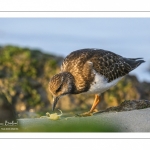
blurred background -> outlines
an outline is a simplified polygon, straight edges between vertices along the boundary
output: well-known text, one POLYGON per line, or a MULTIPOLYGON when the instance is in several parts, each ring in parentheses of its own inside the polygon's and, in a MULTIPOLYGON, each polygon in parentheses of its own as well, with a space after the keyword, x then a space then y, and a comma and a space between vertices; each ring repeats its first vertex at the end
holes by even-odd
MULTIPOLYGON (((108 50, 123 56, 131 58, 142 57, 146 62, 134 70, 114 87, 109 90, 102 95, 103 99, 101 105, 99 105, 98 109, 104 109, 113 106, 117 106, 125 100, 146 99, 150 100, 150 18, 0 18, 0 118, 5 116, 2 114, 9 114, 4 117, 10 118, 17 116, 17 118, 37 117, 48 111, 51 112, 52 97, 48 89, 48 85, 50 78, 60 70, 60 65, 64 57, 75 50, 85 48, 98 48, 108 50), (6 113, 11 111, 14 113, 6 113)), ((56 109, 58 108, 64 111, 69 112, 84 111, 91 108, 94 96, 92 95, 70 95, 62 98, 58 103, 56 109)))

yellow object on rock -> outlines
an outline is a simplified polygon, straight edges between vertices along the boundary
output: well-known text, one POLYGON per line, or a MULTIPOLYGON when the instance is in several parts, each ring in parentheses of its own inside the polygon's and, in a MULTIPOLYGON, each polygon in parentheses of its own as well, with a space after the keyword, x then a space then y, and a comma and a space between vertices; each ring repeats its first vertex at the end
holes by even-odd
POLYGON ((48 111, 46 114, 46 116, 42 116, 39 118, 45 118, 53 120, 57 120, 61 118, 59 117, 62 116, 62 111, 58 109, 61 113, 59 116, 57 113, 50 114, 48 111))
POLYGON ((60 119, 60 116, 56 114, 58 113, 53 113, 55 114, 51 114, 49 118, 49 119, 53 120, 57 120, 60 119))

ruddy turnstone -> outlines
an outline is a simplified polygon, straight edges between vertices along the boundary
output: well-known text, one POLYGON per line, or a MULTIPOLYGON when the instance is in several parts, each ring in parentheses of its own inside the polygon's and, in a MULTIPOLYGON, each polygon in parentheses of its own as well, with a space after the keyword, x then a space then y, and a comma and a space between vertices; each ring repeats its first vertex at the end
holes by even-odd
POLYGON ((53 76, 50 81, 49 86, 50 92, 52 93, 53 97, 53 103, 52 110, 54 110, 56 105, 58 101, 63 95, 70 94, 81 94, 79 93, 95 94, 95 99, 91 108, 90 111, 83 114, 80 116, 85 116, 92 115, 93 112, 96 107, 100 101, 100 95, 107 90, 118 83, 119 79, 120 80, 127 74, 134 69, 138 67, 141 63, 146 62, 140 58, 126 58, 109 51, 104 50, 100 49, 80 49, 82 50, 77 50, 69 54, 64 60, 61 66, 61 71, 60 73, 53 76))

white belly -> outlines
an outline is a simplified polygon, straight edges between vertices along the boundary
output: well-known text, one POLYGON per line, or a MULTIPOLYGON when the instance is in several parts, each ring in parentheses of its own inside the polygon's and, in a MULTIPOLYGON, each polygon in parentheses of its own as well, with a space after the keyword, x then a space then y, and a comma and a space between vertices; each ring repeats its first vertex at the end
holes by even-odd
POLYGON ((88 93, 95 94, 100 94, 104 92, 118 83, 118 81, 122 79, 124 77, 120 77, 116 79, 111 82, 107 83, 106 79, 104 78, 105 77, 97 73, 95 73, 95 79, 93 83, 92 83, 90 88, 88 92, 88 93))

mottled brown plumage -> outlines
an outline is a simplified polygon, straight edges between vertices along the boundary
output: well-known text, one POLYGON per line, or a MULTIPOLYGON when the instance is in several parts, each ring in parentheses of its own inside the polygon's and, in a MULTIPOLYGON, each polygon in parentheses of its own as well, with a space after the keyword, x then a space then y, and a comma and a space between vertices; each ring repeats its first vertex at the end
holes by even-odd
MULTIPOLYGON (((61 68, 61 73, 56 75, 51 79, 49 87, 50 87, 50 90, 54 97, 57 97, 57 101, 60 96, 68 94, 77 94, 87 92, 89 91, 94 92, 98 94, 100 94, 108 89, 112 86, 116 84, 119 80, 116 80, 124 76, 144 62, 145 61, 140 59, 142 58, 137 58, 133 59, 129 58, 125 58, 112 52, 100 49, 82 49, 73 52, 66 57, 63 62, 61 68), (97 93, 97 92, 99 88, 99 93, 97 93), (101 83, 96 83, 96 82, 100 82, 101 83), (102 85, 97 85, 100 84, 102 85), (105 86, 106 83, 106 88, 105 86)), ((57 102, 55 102, 53 108, 54 108, 57 102)))

